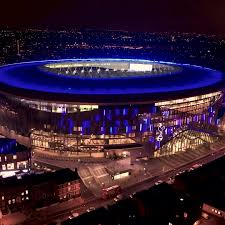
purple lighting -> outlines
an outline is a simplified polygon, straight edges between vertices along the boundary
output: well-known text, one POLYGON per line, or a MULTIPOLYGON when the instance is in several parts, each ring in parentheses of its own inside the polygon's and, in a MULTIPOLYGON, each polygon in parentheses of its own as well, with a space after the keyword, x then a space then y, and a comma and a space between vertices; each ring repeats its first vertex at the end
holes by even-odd
MULTIPOLYGON (((155 76, 148 76, 120 77, 108 79, 109 78, 85 78, 74 76, 60 76, 56 73, 48 72, 39 68, 47 64, 56 63, 74 62, 74 63, 82 61, 95 62, 104 62, 108 61, 117 62, 154 63, 148 60, 128 59, 94 59, 84 59, 78 60, 74 59, 41 61, 15 64, 0 67, 0 77, 1 89, 13 94, 15 90, 20 90, 22 96, 27 97, 31 95, 31 94, 39 98, 48 99, 49 97, 58 99, 62 94, 63 100, 74 101, 82 101, 86 102, 91 99, 91 102, 102 102, 102 100, 109 101, 116 98, 113 96, 117 96, 115 101, 124 102, 126 95, 133 95, 134 101, 140 101, 140 94, 143 100, 155 99, 163 95, 167 97, 174 95, 174 92, 179 92, 186 95, 190 90, 197 89, 201 92, 205 88, 212 87, 216 87, 224 81, 224 74, 220 72, 203 67, 185 64, 180 64, 165 62, 153 62, 156 63, 162 63, 166 65, 175 66, 182 69, 172 74, 162 74, 155 76)), ((157 107, 153 107, 153 112, 157 112, 157 107)), ((125 109, 124 116, 127 113, 125 109)))

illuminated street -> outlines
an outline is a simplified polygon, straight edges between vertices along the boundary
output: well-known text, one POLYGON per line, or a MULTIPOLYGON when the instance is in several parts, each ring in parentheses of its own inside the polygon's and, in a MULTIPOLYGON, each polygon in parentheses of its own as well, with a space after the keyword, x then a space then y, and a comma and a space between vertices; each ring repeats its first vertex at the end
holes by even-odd
MULTIPOLYGON (((196 157, 194 161, 193 157, 189 162, 181 162, 175 166, 166 167, 167 169, 165 170, 165 164, 163 167, 163 162, 160 161, 161 164, 160 171, 155 169, 155 173, 148 174, 147 171, 143 170, 140 172, 141 176, 140 177, 136 177, 121 181, 120 185, 124 185, 123 192, 124 197, 129 197, 132 193, 144 190, 154 185, 158 180, 167 181, 169 177, 172 177, 189 169, 196 164, 203 164, 208 163, 212 160, 214 160, 219 157, 223 156, 225 152, 225 145, 224 141, 219 144, 223 144, 224 149, 218 151, 214 150, 208 150, 207 154, 196 157), (138 182, 137 179, 138 178, 138 182)), ((70 214, 69 210, 74 209, 80 214, 86 212, 87 209, 93 206, 96 207, 104 206, 108 204, 112 204, 114 200, 110 199, 105 201, 101 199, 95 197, 91 197, 91 202, 87 201, 84 206, 76 208, 70 206, 70 203, 67 207, 71 208, 68 210, 64 210, 58 215, 52 215, 52 218, 56 218, 61 219, 67 218, 70 214)), ((96 191, 95 194, 98 193, 98 188, 101 188, 101 183, 97 182, 96 177, 94 178, 95 183, 91 182, 91 188, 88 186, 92 191, 96 191)), ((145 161, 142 166, 142 169, 145 165, 148 171, 154 171, 151 163, 148 168, 145 161)), ((179 160, 183 158, 182 153, 176 156, 179 160)), ((56 161, 57 166, 64 163, 56 161)), ((174 156, 171 159, 171 166, 174 161, 174 156)), ((170 163, 169 156, 166 163, 170 163)), ((49 160, 48 162, 50 165, 53 160, 49 160)), ((74 162, 70 162, 72 167, 73 164, 74 166, 74 162)), ((35 222, 33 224, 41 224, 35 222)), ((160 165, 159 163, 154 166, 160 165)), ((79 166, 82 168, 82 165, 79 166)), ((96 168, 96 166, 93 167, 96 168)))

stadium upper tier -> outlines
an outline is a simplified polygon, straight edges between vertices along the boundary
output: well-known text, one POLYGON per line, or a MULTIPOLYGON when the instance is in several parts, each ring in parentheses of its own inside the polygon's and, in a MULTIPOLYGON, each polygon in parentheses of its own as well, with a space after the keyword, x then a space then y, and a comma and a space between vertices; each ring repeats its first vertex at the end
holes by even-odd
POLYGON ((192 65, 163 62, 155 62, 147 60, 115 59, 73 59, 69 60, 58 60, 30 62, 9 65, 0 67, 0 91, 7 94, 28 99, 62 102, 74 102, 84 104, 93 103, 101 105, 102 104, 146 103, 192 96, 209 93, 220 90, 224 87, 225 81, 225 77, 223 73, 210 69, 192 65))
POLYGON ((47 64, 41 67, 44 70, 48 72, 55 73, 59 75, 65 75, 80 78, 106 79, 115 78, 113 79, 129 78, 133 77, 133 78, 142 76, 145 77, 163 74, 174 73, 183 68, 174 65, 170 65, 166 64, 141 61, 142 62, 125 61, 107 60, 102 62, 98 60, 94 62, 86 61, 77 61, 57 63, 53 63, 47 64))

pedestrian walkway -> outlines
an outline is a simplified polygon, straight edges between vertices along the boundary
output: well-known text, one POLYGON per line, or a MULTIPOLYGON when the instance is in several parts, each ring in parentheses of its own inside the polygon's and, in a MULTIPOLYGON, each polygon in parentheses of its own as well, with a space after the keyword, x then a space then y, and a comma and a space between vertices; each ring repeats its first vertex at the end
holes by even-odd
POLYGON ((209 148, 202 146, 201 146, 197 149, 189 149, 184 152, 180 152, 176 154, 173 155, 160 157, 159 160, 171 168, 174 168, 180 166, 180 165, 188 163, 206 155, 213 151, 209 148))

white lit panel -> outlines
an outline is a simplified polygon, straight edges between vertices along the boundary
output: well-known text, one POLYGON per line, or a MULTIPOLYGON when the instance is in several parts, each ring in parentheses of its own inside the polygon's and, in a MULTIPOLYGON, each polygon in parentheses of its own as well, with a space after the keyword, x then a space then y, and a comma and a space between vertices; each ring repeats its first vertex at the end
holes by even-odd
POLYGON ((131 63, 130 66, 129 71, 140 72, 152 71, 153 65, 151 64, 138 64, 134 63, 136 64, 131 63))

